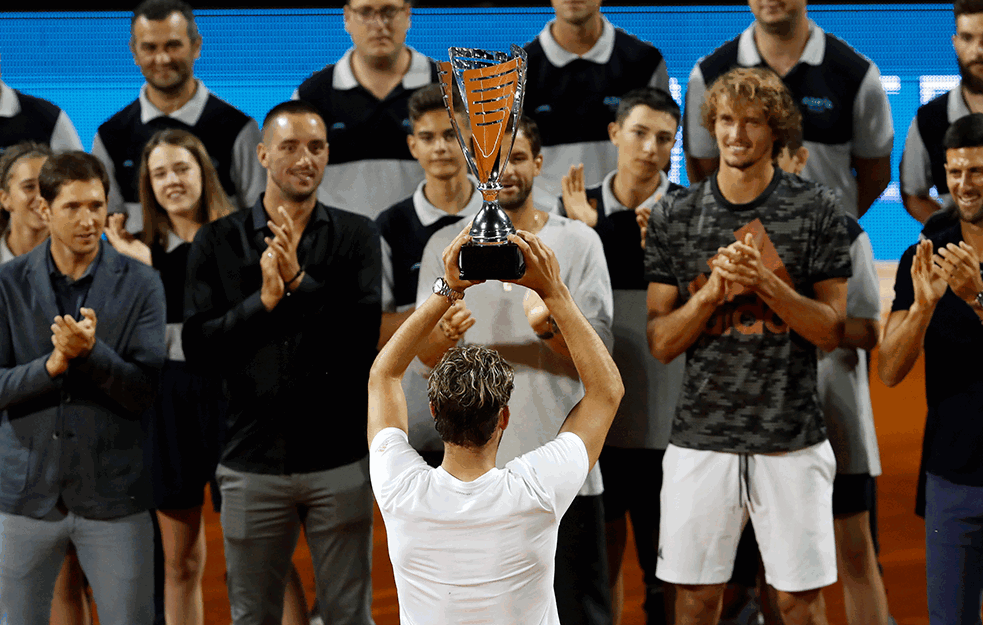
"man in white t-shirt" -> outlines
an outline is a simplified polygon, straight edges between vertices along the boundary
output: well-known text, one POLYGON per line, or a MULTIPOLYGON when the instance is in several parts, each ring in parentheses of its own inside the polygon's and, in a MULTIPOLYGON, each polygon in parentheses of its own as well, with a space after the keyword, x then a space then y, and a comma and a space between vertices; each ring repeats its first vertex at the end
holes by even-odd
POLYGON ((565 420, 556 439, 509 462, 504 469, 496 469, 496 455, 510 416, 508 404, 513 386, 513 368, 493 350, 475 345, 449 350, 430 374, 429 404, 445 448, 442 466, 432 470, 408 443, 406 399, 399 381, 441 318, 474 282, 460 279, 457 255, 468 238, 466 227, 443 252, 445 275, 434 282, 433 293, 404 323, 376 358, 369 379, 368 433, 372 487, 386 525, 402 623, 458 623, 464 619, 492 623, 527 623, 560 625, 552 583, 558 524, 598 457, 624 391, 619 373, 602 341, 582 314, 562 281, 556 255, 533 234, 523 231, 509 237, 524 253, 527 273, 515 283, 539 294, 563 336, 584 387, 584 395, 565 420))

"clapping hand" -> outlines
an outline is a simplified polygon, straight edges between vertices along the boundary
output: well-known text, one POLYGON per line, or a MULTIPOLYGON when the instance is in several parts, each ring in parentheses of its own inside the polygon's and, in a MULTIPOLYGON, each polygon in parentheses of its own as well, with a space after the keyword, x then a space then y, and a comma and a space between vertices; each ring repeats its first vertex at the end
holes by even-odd
POLYGON ((268 247, 263 252, 260 259, 260 265, 263 280, 261 288, 261 300, 267 311, 272 311, 282 298, 285 292, 285 284, 280 272, 278 254, 272 247, 268 247))
POLYGON ((932 257, 932 261, 940 276, 956 295, 971 305, 975 305, 977 295, 983 292, 983 278, 980 273, 980 260, 975 248, 964 242, 958 244, 950 243, 943 247, 932 257))
MULTIPOLYGON (((651 214, 651 207, 640 206, 635 209, 636 221, 640 229, 641 239, 641 246, 644 250, 646 243, 647 231, 647 227, 651 214)), ((663 194, 659 193, 654 196, 654 202, 658 202, 661 198, 663 194)))
POLYGON ((926 239, 919 242, 916 249, 911 268, 911 276, 913 284, 914 300, 915 304, 928 308, 933 308, 944 294, 947 287, 946 281, 942 274, 942 270, 933 262, 933 245, 931 241, 926 239))
POLYGON ((268 221, 268 226, 275 235, 272 239, 267 236, 264 240, 268 247, 274 254, 277 269, 286 288, 293 290, 301 277, 301 269, 297 255, 297 251, 302 233, 300 226, 291 218, 284 207, 280 206, 277 211, 281 218, 282 222, 279 226, 272 220, 268 221))
POLYGON ((52 334, 52 343, 55 349, 67 360, 88 356, 95 344, 95 334, 97 321, 95 313, 91 308, 81 308, 82 320, 77 321, 70 315, 59 315, 55 317, 51 326, 52 334))
POLYGON ((749 232, 742 241, 737 241, 724 248, 719 248, 719 254, 716 264, 725 280, 737 283, 749 288, 754 288, 760 285, 766 276, 767 270, 762 262, 761 253, 754 241, 753 235, 749 232))
POLYGON ((562 177, 562 200, 567 216, 583 222, 592 227, 596 226, 598 218, 597 208, 592 207, 586 196, 584 180, 584 165, 571 165, 568 174, 562 177))

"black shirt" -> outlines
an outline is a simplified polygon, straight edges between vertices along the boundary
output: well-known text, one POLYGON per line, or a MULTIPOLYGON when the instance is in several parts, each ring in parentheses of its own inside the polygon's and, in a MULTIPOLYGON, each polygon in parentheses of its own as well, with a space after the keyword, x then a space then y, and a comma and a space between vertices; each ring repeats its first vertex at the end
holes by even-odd
MULTIPOLYGON (((926 396, 928 411, 924 437, 922 465, 925 471, 956 484, 983 487, 983 455, 979 452, 983 439, 983 369, 979 367, 978 355, 983 349, 983 326, 972 308, 947 288, 935 309, 925 334, 924 345, 926 396)), ((910 273, 915 249, 913 245, 903 254, 898 266, 892 311, 910 310, 914 302, 914 291, 910 273)), ((962 239, 960 222, 956 220, 944 227, 926 234, 936 250, 950 243, 958 244, 962 239)))
POLYGON ((272 311, 266 311, 260 299, 261 284, 260 254, 267 248, 263 237, 271 237, 262 196, 250 211, 241 211, 202 227, 191 246, 188 261, 183 346, 188 362, 211 368, 222 376, 229 403, 227 443, 220 462, 233 470, 267 474, 309 473, 349 464, 367 455, 366 430, 368 372, 376 353, 381 313, 381 255, 378 231, 369 219, 317 203, 298 246, 298 260, 307 273, 296 291, 283 297, 272 311))

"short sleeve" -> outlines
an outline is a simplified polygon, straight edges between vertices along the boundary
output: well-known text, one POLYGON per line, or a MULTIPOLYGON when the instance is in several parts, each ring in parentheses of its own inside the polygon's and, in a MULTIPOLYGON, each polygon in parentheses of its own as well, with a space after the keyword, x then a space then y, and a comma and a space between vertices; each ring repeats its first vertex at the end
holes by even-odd
POLYGON ((668 198, 662 198, 654 205, 651 211, 646 232, 646 241, 644 253, 644 265, 645 279, 649 282, 661 283, 675 286, 679 284, 672 270, 671 258, 669 252, 666 213, 668 198))
POLYGON ((401 486, 415 473, 430 470, 429 466, 409 444, 407 433, 397 428, 383 428, 377 433, 370 445, 369 452, 370 479, 376 500, 381 510, 391 511, 396 497, 401 490, 401 486))
POLYGON ((392 251, 385 237, 381 237, 382 265, 382 312, 387 313, 392 313, 396 312, 394 289, 394 281, 392 263, 392 251))
POLYGON ((586 447, 581 438, 573 432, 564 432, 548 443, 514 459, 506 465, 506 470, 511 470, 532 480, 554 503, 554 511, 558 519, 566 512, 586 480, 590 468, 586 447))
POLYGON ((930 188, 935 184, 932 176, 930 156, 920 134, 917 117, 913 118, 908 131, 901 160, 900 173, 901 191, 907 195, 925 197, 929 195, 930 188))
POLYGON ((580 267, 572 267, 568 274, 567 285, 576 304, 610 352, 613 347, 614 340, 612 331, 613 309, 613 293, 603 245, 596 231, 582 222, 571 220, 570 227, 580 231, 581 248, 579 253, 580 267))
POLYGON ((717 156, 716 142, 712 136, 701 124, 702 106, 706 89, 705 80, 698 62, 690 74, 687 87, 683 125, 683 139, 685 154, 697 158, 713 158, 717 156))
POLYGON ((895 295, 891 311, 906 311, 910 309, 914 302, 914 298, 913 285, 911 277, 911 269, 916 246, 914 245, 906 250, 899 261, 894 286, 895 295))
POLYGON ((808 282, 814 284, 828 279, 839 278, 849 278, 852 273, 852 264, 850 254, 850 240, 843 214, 839 207, 836 193, 828 188, 819 186, 820 205, 817 209, 816 237, 812 242, 812 257, 809 261, 808 282))
POLYGON ((872 248, 869 237, 866 232, 862 232, 851 244, 850 252, 853 272, 851 277, 848 281, 847 302, 847 317, 857 319, 879 319, 880 309, 879 282, 874 264, 872 248))
POLYGON ((854 110, 853 154, 862 158, 879 158, 891 155, 894 135, 890 104, 886 93, 880 81, 880 72, 872 61, 858 91, 855 101, 854 110))
POLYGON ((648 87, 658 89, 668 93, 670 92, 670 88, 666 62, 664 58, 662 58, 649 80, 648 87))

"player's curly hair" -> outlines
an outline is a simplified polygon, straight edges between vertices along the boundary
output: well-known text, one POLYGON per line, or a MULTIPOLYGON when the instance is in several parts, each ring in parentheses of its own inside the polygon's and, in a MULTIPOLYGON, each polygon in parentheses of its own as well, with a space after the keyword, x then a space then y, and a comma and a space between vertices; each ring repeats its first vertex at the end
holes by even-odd
POLYGON ((508 404, 514 385, 514 369, 496 351, 482 346, 469 345, 448 350, 430 374, 428 386, 429 399, 434 411, 437 431, 444 442, 465 447, 480 447, 489 442, 496 428, 500 411, 508 404))
POLYGON ((791 95, 779 76, 771 70, 759 68, 736 68, 719 77, 706 92, 701 112, 701 123, 713 136, 719 105, 724 98, 734 102, 744 102, 760 104, 763 108, 774 137, 772 157, 777 157, 785 146, 791 143, 794 135, 801 126, 801 114, 791 95))

